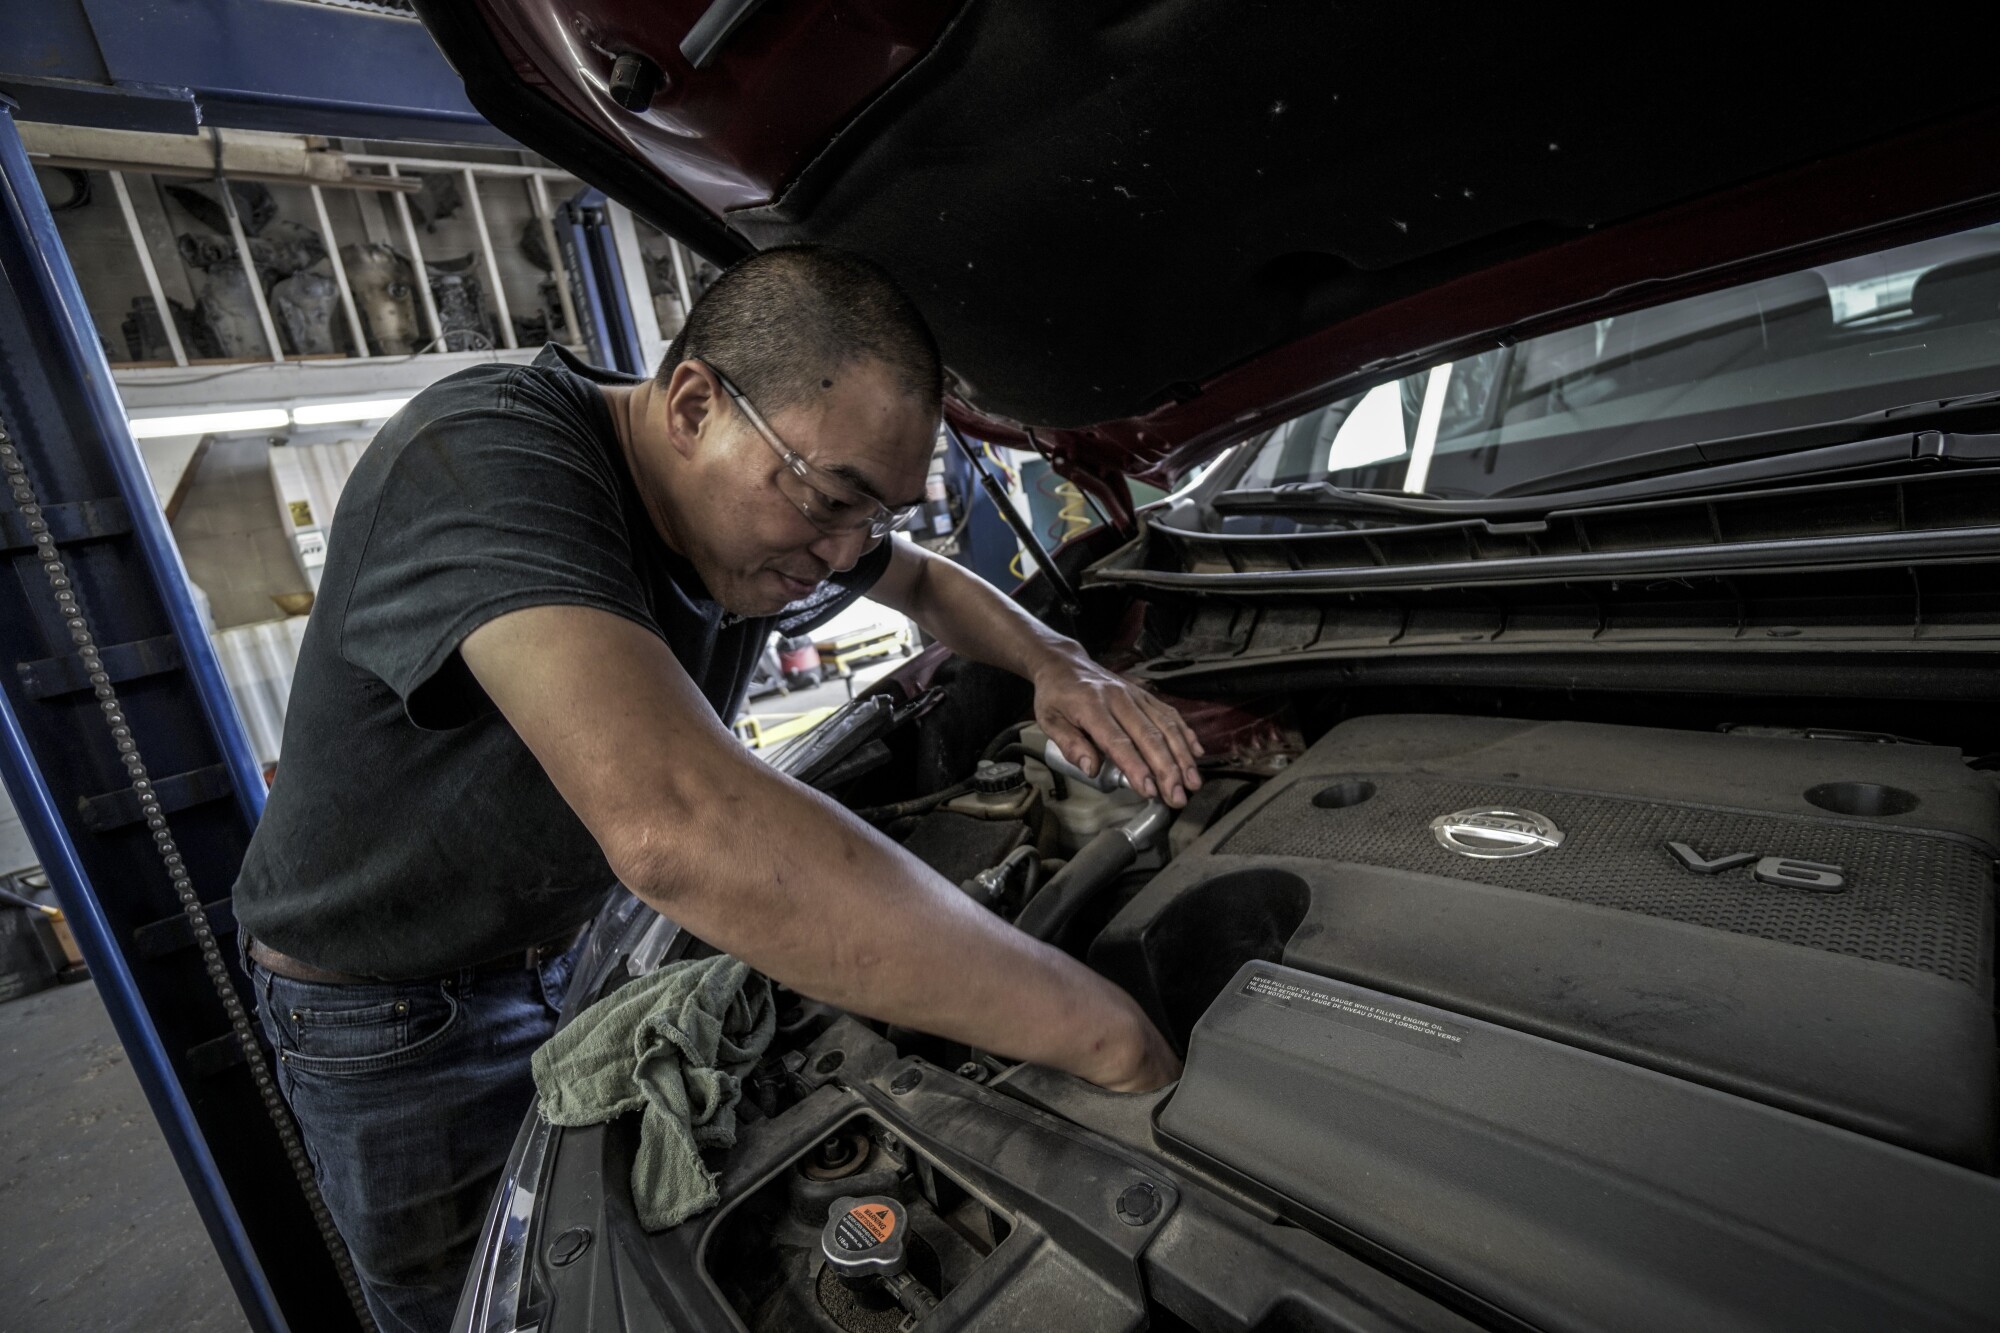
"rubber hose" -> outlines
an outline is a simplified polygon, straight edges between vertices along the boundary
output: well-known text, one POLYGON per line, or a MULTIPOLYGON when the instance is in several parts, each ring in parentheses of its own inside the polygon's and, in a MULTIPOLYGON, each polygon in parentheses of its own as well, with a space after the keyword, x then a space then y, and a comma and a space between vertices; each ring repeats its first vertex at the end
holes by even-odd
POLYGON ((965 781, 924 796, 893 804, 854 810, 855 815, 869 822, 877 824, 904 817, 927 813, 950 800, 969 793, 974 789, 971 781, 965 781))
MULTIPOLYGON (((996 757, 1001 760, 1011 759, 1032 760, 1047 767, 1044 753, 1017 742, 1000 748, 996 757)), ((1050 768, 1049 773, 1052 781, 1051 796, 1054 800, 1065 800, 1068 796, 1067 780, 1060 771, 1050 768)))
POLYGON ((981 756, 982 761, 990 761, 999 758, 1006 745, 1017 743, 1021 734, 1032 722, 1025 720, 1006 727, 989 742, 981 756))
POLYGON ((1085 905, 1137 859, 1138 850, 1122 829, 1115 826, 1102 829, 1043 886, 1014 922, 1019 929, 1043 942, 1054 939, 1085 905))

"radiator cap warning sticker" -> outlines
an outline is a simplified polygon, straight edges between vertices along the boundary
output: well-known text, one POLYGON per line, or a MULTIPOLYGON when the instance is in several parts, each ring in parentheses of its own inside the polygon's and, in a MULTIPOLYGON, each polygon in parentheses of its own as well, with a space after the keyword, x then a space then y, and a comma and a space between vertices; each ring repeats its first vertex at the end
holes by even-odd
POLYGON ((855 1251, 867 1250, 889 1239, 896 1229, 896 1218, 893 1210, 887 1204, 870 1202, 853 1205, 841 1219, 836 1229, 836 1239, 842 1248, 855 1251))
POLYGON ((1453 1058, 1460 1058, 1463 1046, 1471 1034, 1470 1029, 1374 999, 1366 999, 1321 985, 1253 971, 1242 986, 1241 994, 1286 1008, 1314 1014, 1331 1021, 1453 1058))

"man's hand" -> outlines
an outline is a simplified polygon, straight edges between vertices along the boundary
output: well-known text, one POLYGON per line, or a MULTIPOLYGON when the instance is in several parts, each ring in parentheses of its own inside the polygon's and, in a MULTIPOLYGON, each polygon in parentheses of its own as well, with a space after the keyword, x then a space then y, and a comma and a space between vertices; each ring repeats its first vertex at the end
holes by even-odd
POLYGON ((894 545, 889 566, 869 596, 904 613, 960 655, 1014 672, 1034 683, 1036 721, 1069 760, 1093 777, 1106 757, 1129 778, 1138 792, 1179 807, 1201 782, 1194 763, 1204 751, 1175 710, 1093 663, 1076 642, 1037 622, 1012 601, 969 572, 906 541, 894 545))
POLYGON ((1133 1034, 1127 1048, 1102 1065, 1083 1072, 1081 1076, 1111 1091, 1125 1093, 1135 1093, 1152 1091, 1178 1079, 1182 1072, 1182 1063, 1158 1029, 1134 1005, 1133 1034))
POLYGON ((1160 798, 1176 808, 1186 805, 1187 793, 1202 785, 1195 763, 1204 749, 1176 710, 1090 661, 1079 651, 1053 653, 1033 675, 1035 721, 1074 765, 1093 777, 1107 757, 1143 796, 1160 798))

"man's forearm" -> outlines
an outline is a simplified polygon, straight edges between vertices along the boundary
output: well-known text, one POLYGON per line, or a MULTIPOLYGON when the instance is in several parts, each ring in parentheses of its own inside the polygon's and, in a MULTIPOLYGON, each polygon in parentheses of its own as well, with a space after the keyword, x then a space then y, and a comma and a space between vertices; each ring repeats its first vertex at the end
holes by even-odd
POLYGON ((1115 763, 1141 793, 1181 807, 1201 780, 1195 764, 1202 750, 1192 731, 1172 708, 1096 666, 1077 643, 1039 623, 1009 599, 961 567, 910 545, 898 544, 877 596, 910 616, 959 655, 1014 672, 1035 684, 1037 722, 1071 761, 1094 773, 1101 756, 1115 763))
POLYGON ((1000 668, 1032 680, 1040 669, 1058 661, 1085 656, 1081 645, 1041 623, 985 581, 951 561, 917 551, 918 560, 900 609, 959 656, 1000 668))
MULTIPOLYGON (((808 996, 888 1022, 908 1025, 1002 1055, 1057 1067, 1100 1082, 1118 1083, 1135 1067, 1146 1067, 1158 1039, 1130 997, 1067 956, 1011 928, 897 847, 825 799, 747 759, 706 772, 703 793, 660 856, 621 870, 630 888, 698 936, 808 996)), ((1171 1054, 1153 1051, 1152 1068, 1171 1054)))

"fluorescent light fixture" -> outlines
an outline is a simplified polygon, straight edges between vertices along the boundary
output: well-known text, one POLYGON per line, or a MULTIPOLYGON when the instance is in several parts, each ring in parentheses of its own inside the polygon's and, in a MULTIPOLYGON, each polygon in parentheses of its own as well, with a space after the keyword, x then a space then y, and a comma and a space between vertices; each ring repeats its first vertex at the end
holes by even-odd
POLYGON ((319 403, 300 406, 291 411, 291 420, 298 425, 312 425, 377 420, 392 416, 411 400, 406 397, 400 398, 319 403))
POLYGON ((134 419, 129 422, 134 439, 284 428, 291 423, 289 415, 284 409, 258 409, 239 411, 134 419))

